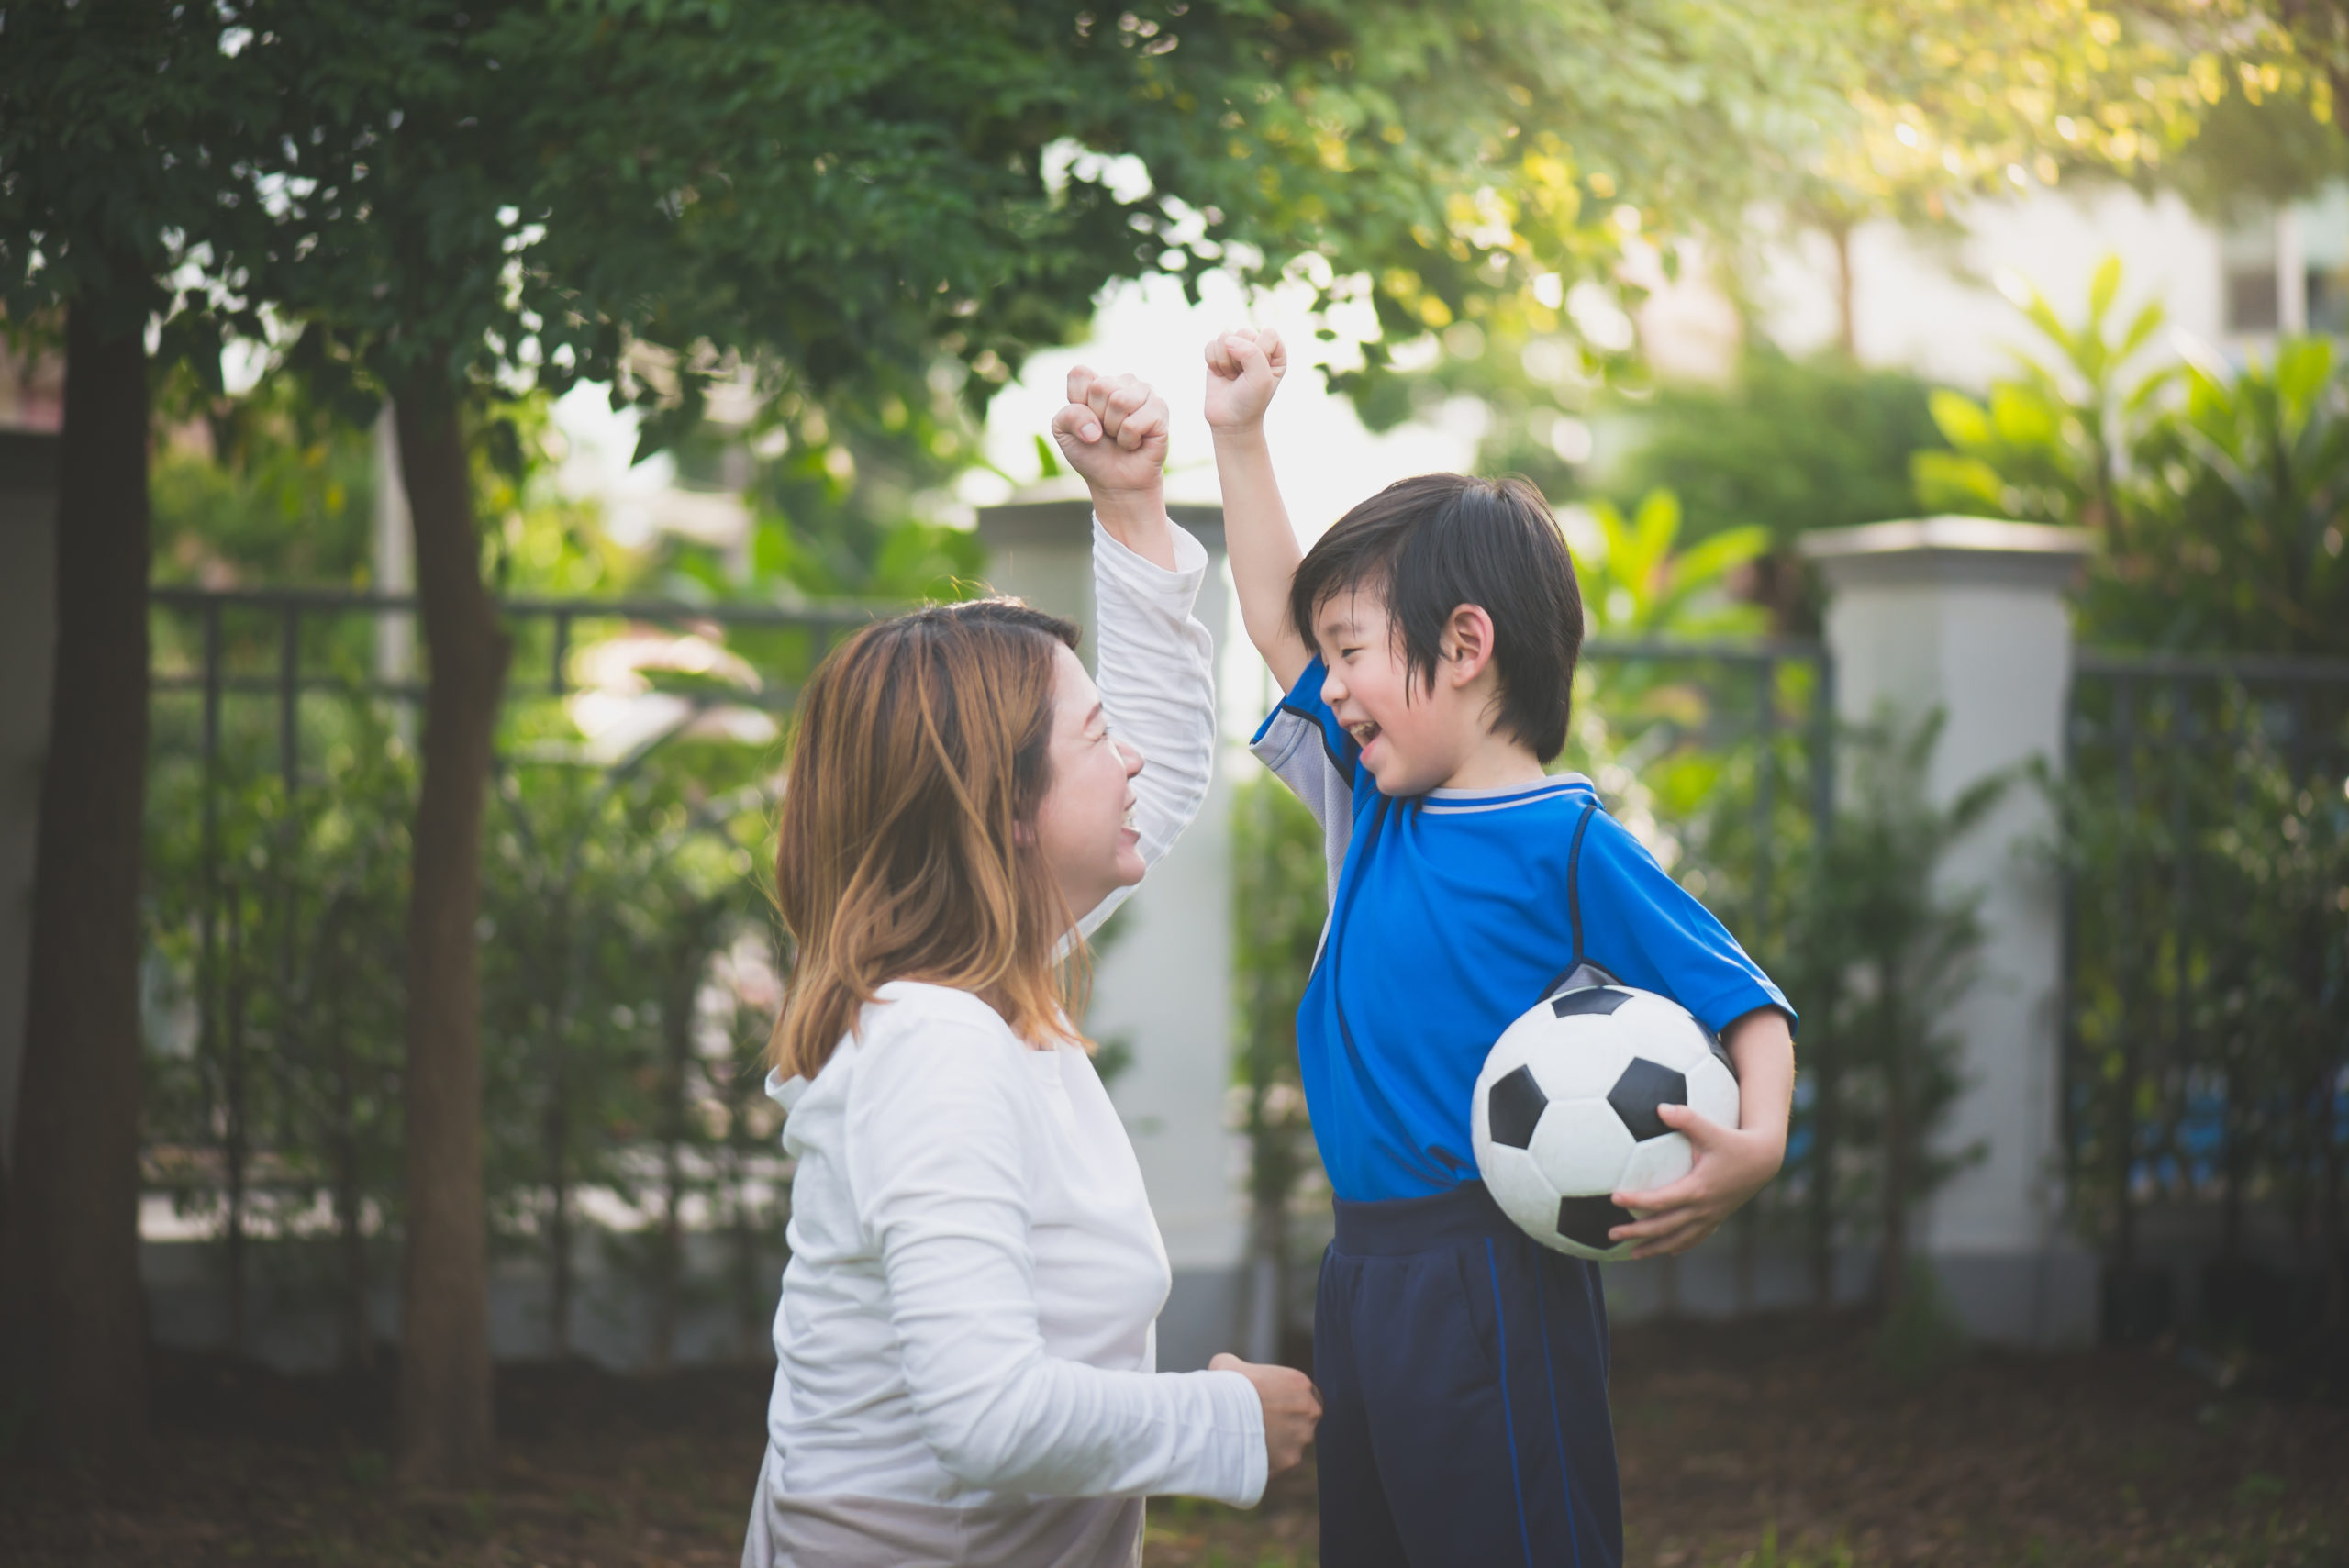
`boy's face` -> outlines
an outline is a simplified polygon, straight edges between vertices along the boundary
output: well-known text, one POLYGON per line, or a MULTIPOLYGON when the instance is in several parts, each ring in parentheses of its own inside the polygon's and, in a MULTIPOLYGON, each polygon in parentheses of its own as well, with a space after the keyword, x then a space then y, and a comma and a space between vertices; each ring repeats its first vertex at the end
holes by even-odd
POLYGON ((1386 795, 1414 796, 1443 785, 1457 771, 1483 732, 1484 692, 1468 693, 1439 677, 1431 687, 1414 682, 1399 635, 1395 634, 1385 602, 1374 590, 1358 588, 1338 594, 1323 603, 1315 616, 1314 641, 1328 669, 1320 696, 1360 745, 1362 761, 1386 795))

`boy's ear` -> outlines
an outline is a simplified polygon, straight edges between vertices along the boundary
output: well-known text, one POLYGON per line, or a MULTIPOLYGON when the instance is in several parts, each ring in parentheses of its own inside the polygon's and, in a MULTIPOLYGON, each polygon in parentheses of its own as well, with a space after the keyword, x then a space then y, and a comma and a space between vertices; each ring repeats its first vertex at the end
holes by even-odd
POLYGON ((1454 608, 1445 624, 1441 646, 1446 662, 1444 679, 1456 687, 1471 684, 1487 668, 1493 656, 1495 637, 1491 617, 1482 606, 1465 603, 1454 608))

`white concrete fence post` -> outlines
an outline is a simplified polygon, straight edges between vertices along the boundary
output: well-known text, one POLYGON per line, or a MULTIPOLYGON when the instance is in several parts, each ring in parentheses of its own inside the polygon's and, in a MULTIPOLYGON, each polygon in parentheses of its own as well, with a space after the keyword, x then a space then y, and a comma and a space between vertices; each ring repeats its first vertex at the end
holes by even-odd
MULTIPOLYGON (((2098 1280, 2096 1260, 2065 1233, 2060 1129, 2062 956, 2059 884, 2035 848, 2048 841, 2054 821, 2044 793, 2019 780, 1987 820, 1953 851, 1938 879, 1946 892, 1979 891, 1987 937, 1976 976, 1955 1010, 1964 1087, 1944 1136, 1950 1149, 1979 1144, 1986 1153, 1930 1199, 1915 1234, 1957 1314, 1974 1337, 1997 1342, 2043 1346, 2086 1342, 2095 1335, 2098 1280)), ((1830 593, 1824 632, 1834 664, 1838 720, 1862 724, 1886 714, 1912 724, 1938 708, 1945 719, 1927 775, 1930 798, 1943 804, 1985 776, 2018 771, 2033 757, 2061 766, 2072 664, 2072 632, 2064 595, 2091 546, 2082 531, 1970 517, 1945 517, 1816 531, 1803 539, 1802 552, 1820 565, 1830 593)))
MULTIPOLYGON (((1097 968, 1087 1027, 1096 1040, 1124 1041, 1131 1058, 1111 1093, 1133 1140, 1174 1273, 1174 1291, 1159 1322, 1159 1365, 1165 1370, 1196 1370, 1218 1351, 1234 1348, 1246 1228, 1234 1135, 1224 1119, 1232 1054, 1232 787, 1229 757, 1219 754, 1216 777, 1201 812, 1119 917, 1124 928, 1097 968)), ((1091 511, 1085 500, 1052 498, 981 508, 977 529, 989 552, 988 584, 1086 628, 1085 663, 1092 664, 1091 511)), ((1219 506, 1174 505, 1170 515, 1206 546, 1211 561, 1197 612, 1221 649, 1227 638, 1221 510, 1219 506)))

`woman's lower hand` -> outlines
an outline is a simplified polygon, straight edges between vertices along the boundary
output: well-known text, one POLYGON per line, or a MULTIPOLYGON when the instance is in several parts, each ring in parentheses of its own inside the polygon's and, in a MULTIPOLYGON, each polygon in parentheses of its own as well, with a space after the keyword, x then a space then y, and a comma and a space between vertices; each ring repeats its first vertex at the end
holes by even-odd
POLYGON ((1322 1413, 1322 1402, 1317 1387, 1305 1373, 1286 1366, 1247 1362, 1230 1353, 1219 1353, 1211 1360, 1208 1370, 1238 1372, 1254 1385, 1262 1406, 1268 1459, 1267 1477, 1283 1473, 1300 1462, 1322 1413))

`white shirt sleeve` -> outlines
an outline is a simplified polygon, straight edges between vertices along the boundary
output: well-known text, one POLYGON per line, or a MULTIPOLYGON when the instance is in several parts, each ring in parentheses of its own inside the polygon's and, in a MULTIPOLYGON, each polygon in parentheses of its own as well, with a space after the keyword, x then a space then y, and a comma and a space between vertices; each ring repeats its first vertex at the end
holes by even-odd
POLYGON ((878 1244, 909 1398, 923 1439, 945 1470, 966 1484, 1003 1491, 1063 1497, 1179 1493, 1252 1507, 1267 1479, 1262 1407, 1252 1384, 1236 1372, 1163 1373, 1106 1370, 1047 1355, 1040 1329, 1030 1240, 1028 1149, 1043 1134, 1018 1044, 975 1022, 900 1002, 908 1011, 872 1033, 848 1106, 845 1148, 860 1219, 878 1244))
MULTIPOLYGON (((1112 537, 1097 519, 1093 524, 1096 677, 1105 713, 1117 737, 1141 751, 1146 764, 1135 782, 1140 850, 1146 864, 1155 864, 1197 815, 1208 794, 1216 762, 1218 715, 1214 687, 1214 648, 1211 635, 1192 612, 1209 564, 1205 547, 1178 526, 1173 528, 1176 569, 1171 572, 1140 556, 1112 537)), ((1118 890, 1079 921, 1078 931, 1090 935, 1132 893, 1130 888, 1118 890)))

